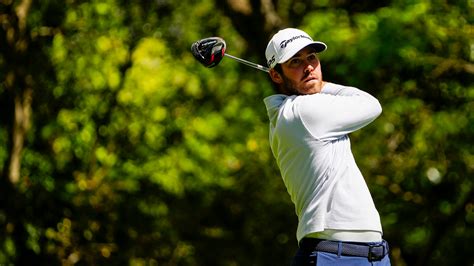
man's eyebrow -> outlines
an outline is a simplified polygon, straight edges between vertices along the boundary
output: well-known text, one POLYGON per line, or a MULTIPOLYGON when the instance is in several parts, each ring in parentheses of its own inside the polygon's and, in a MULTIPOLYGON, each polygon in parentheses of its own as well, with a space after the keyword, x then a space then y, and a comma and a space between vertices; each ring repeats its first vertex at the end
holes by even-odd
MULTIPOLYGON (((302 55, 302 53, 301 52, 297 52, 297 53, 290 58, 290 59, 292 58, 301 57, 302 55)), ((310 49, 307 54, 308 55, 313 53, 317 53, 315 49, 310 49)))
POLYGON ((301 57, 301 53, 297 52, 299 53, 297 53, 290 58, 301 57))

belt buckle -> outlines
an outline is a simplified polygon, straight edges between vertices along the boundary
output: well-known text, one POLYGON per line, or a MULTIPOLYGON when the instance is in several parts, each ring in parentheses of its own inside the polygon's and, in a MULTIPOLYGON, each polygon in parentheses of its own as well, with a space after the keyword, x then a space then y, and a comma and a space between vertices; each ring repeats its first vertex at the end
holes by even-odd
POLYGON ((381 244, 373 245, 369 245, 369 249, 367 258, 368 258, 369 261, 380 261, 385 255, 385 247, 382 242, 381 244), (377 255, 373 249, 378 247, 382 247, 382 252, 380 256, 377 255))

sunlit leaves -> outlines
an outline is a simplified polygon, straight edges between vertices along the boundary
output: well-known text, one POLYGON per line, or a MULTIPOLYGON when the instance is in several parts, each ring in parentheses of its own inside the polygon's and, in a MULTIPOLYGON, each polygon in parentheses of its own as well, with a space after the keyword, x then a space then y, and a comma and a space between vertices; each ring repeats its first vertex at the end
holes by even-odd
POLYGON ((118 96, 119 103, 130 104, 141 107, 147 103, 158 103, 162 101, 166 101, 168 97, 176 93, 174 87, 173 80, 174 72, 179 72, 180 68, 172 65, 172 61, 169 56, 168 49, 164 43, 158 39, 144 39, 136 48, 132 56, 132 61, 133 67, 129 70, 124 87, 120 92, 118 96))

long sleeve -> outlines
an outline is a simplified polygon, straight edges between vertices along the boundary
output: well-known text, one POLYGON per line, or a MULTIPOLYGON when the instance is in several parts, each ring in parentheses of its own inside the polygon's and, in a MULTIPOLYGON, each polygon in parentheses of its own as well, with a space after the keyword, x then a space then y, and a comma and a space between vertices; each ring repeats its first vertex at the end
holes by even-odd
POLYGON ((272 151, 282 175, 283 180, 290 196, 295 205, 295 210, 298 217, 298 225, 297 236, 298 241, 307 235, 316 232, 321 232, 327 229, 336 230, 364 230, 382 232, 380 218, 363 176, 356 163, 351 151, 350 140, 347 134, 368 124, 376 118, 381 112, 379 101, 369 94, 355 88, 328 83, 324 87, 323 92, 310 95, 272 95, 265 99, 270 124, 269 138, 272 151))
POLYGON ((377 99, 365 92, 353 87, 348 87, 329 83, 323 88, 322 93, 300 97, 299 109, 302 120, 306 127, 315 138, 322 140, 333 140, 357 130, 365 126, 371 122, 381 114, 382 110, 381 106, 377 99))

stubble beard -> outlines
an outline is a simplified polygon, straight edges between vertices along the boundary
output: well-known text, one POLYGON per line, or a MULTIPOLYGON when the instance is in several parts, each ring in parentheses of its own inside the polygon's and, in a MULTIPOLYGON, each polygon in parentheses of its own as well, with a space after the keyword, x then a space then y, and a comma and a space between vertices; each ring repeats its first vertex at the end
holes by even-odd
MULTIPOLYGON (((282 88, 285 93, 285 94, 292 95, 307 95, 298 90, 296 82, 293 81, 288 78, 283 74, 282 75, 283 82, 282 87, 284 88, 282 88)), ((315 93, 317 93, 321 91, 323 83, 322 81, 318 81, 318 85, 315 85, 318 87, 315 93)), ((308 94, 312 94, 314 93, 310 93, 308 94)))
POLYGON ((283 84, 282 84, 284 92, 289 95, 302 95, 298 90, 296 85, 295 82, 289 79, 283 74, 282 76, 283 82, 283 84))

